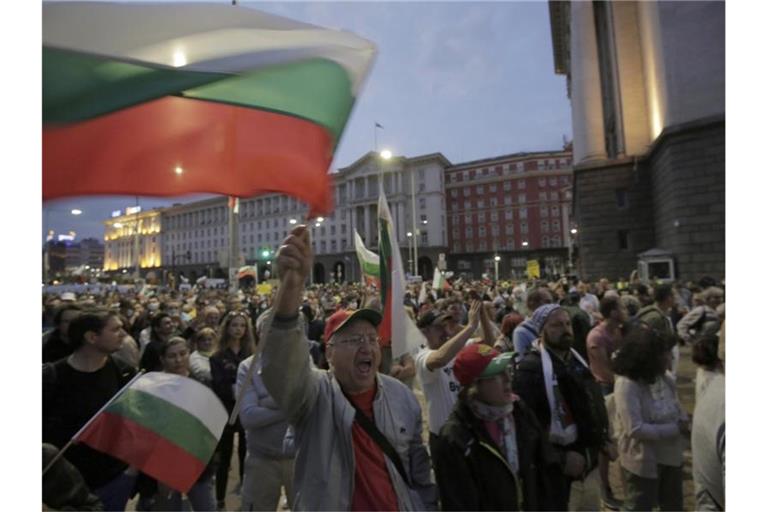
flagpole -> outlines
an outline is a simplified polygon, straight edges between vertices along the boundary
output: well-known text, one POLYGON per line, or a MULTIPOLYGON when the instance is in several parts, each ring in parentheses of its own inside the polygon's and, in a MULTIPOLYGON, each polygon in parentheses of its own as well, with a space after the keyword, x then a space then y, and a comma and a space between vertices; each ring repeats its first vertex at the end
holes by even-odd
POLYGON ((68 448, 73 444, 75 439, 110 405, 123 394, 125 390, 129 387, 147 371, 142 369, 109 400, 77 431, 67 443, 43 470, 43 477, 49 469, 60 459, 68 448))

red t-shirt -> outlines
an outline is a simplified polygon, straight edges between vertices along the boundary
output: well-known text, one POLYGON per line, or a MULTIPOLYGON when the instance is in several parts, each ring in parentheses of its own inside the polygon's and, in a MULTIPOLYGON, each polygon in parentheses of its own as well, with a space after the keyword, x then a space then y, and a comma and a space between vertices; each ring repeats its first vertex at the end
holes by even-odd
MULTIPOLYGON (((352 427, 352 437, 355 460, 355 474, 354 491, 351 504, 351 511, 390 511, 399 509, 397 497, 388 472, 385 461, 385 453, 355 420, 352 427)), ((375 387, 369 391, 356 395, 349 395, 349 399, 373 421, 373 402, 376 391, 375 387)))

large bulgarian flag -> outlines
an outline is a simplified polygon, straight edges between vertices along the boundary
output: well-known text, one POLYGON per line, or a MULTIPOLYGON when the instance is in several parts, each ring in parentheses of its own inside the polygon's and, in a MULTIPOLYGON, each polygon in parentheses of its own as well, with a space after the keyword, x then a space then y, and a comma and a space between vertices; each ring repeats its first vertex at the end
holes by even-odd
POLYGON ((192 379, 162 372, 151 372, 139 376, 119 393, 74 436, 74 441, 83 443, 122 460, 177 491, 186 493, 197 480, 211 459, 228 418, 226 410, 214 393, 207 387, 192 379))
POLYGON ((346 32, 321 28, 229 4, 52 2, 43 4, 43 198, 99 194, 163 196, 202 192, 244 197, 270 192, 286 193, 307 202, 314 213, 328 213, 333 207, 328 167, 376 52, 373 43, 346 32))
POLYGON ((391 345, 393 360, 405 354, 414 355, 426 344, 426 340, 412 319, 406 313, 404 304, 405 288, 405 278, 399 246, 391 215, 383 189, 380 186, 378 208, 381 296, 383 319, 377 330, 384 346, 391 345))
POLYGON ((361 270, 362 278, 363 282, 369 286, 374 285, 377 289, 381 289, 380 275, 380 259, 377 254, 367 249, 360 235, 355 228, 354 235, 355 247, 361 270))

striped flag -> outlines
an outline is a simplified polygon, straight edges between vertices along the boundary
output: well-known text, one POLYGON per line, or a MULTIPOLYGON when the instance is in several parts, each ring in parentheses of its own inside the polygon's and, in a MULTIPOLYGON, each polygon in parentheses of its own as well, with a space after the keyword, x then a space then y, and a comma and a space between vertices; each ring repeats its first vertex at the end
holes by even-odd
POLYGON ((354 235, 355 247, 361 270, 362 278, 364 283, 369 286, 373 285, 380 290, 381 284, 379 276, 380 270, 380 259, 377 254, 367 249, 362 239, 355 228, 354 235))
POLYGON ((203 192, 246 197, 268 192, 286 193, 309 204, 312 215, 332 211, 332 191, 328 168, 376 52, 374 44, 347 32, 326 29, 263 13, 248 7, 220 4, 43 2, 43 199, 98 194, 164 196, 203 192))
POLYGON ((426 345, 426 340, 411 318, 404 311, 405 280, 401 256, 392 218, 383 189, 380 187, 378 207, 380 260, 381 300, 383 311, 383 319, 379 327, 379 335, 385 347, 391 344, 393 360, 407 353, 413 355, 418 352, 422 345, 426 345))
POLYGON ((432 289, 436 291, 443 289, 449 289, 450 287, 447 282, 443 273, 439 269, 435 268, 433 278, 432 289))
POLYGON ((207 387, 193 379, 161 372, 150 372, 137 378, 95 415, 75 437, 74 441, 81 442, 122 460, 177 491, 186 493, 198 479, 211 459, 228 418, 226 410, 214 393, 207 387))

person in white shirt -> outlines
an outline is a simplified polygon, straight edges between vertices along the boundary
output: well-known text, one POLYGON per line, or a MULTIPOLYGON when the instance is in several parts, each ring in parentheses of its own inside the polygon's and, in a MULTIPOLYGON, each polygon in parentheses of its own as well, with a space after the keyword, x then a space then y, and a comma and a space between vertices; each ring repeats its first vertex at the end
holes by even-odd
POLYGON ((482 301, 476 300, 471 305, 468 324, 451 338, 446 324, 449 320, 449 314, 441 314, 431 311, 422 316, 417 324, 427 340, 427 346, 418 353, 415 360, 417 375, 420 380, 428 408, 429 440, 430 452, 443 425, 449 416, 457 399, 460 386, 452 371, 454 358, 472 336, 479 325, 482 305, 482 301))
POLYGON ((193 337, 193 345, 197 348, 190 356, 190 370, 194 378, 210 387, 212 382, 210 363, 210 357, 213 351, 213 346, 216 335, 215 330, 209 327, 203 327, 196 332, 193 337))

